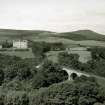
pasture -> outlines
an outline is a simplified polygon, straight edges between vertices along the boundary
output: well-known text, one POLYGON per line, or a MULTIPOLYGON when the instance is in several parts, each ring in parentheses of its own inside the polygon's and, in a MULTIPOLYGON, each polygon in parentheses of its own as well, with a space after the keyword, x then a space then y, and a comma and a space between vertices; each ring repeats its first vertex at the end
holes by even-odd
POLYGON ((87 40, 80 41, 76 41, 68 39, 56 37, 38 37, 31 39, 34 41, 39 41, 40 42, 41 41, 53 43, 56 42, 62 42, 62 43, 70 45, 71 44, 77 45, 88 46, 94 46, 105 47, 105 42, 103 41, 87 40))
MULTIPOLYGON (((90 60, 91 60, 91 53, 88 51, 70 51, 67 53, 72 54, 78 54, 79 56, 79 61, 83 63, 85 63, 90 60)), ((53 61, 54 62, 58 62, 58 54, 61 52, 66 52, 64 51, 51 51, 47 53, 46 54, 49 60, 53 61)))
POLYGON ((34 54, 33 54, 31 49, 28 50, 30 51, 13 51, 15 50, 11 51, 7 50, 9 51, 0 51, 1 54, 3 54, 7 55, 20 57, 24 59, 25 58, 34 58, 34 54))
POLYGON ((46 55, 48 59, 49 60, 50 60, 56 63, 58 62, 58 54, 61 52, 65 52, 63 51, 48 51, 50 52, 46 53, 46 55))
POLYGON ((79 61, 83 63, 85 63, 90 60, 91 60, 91 52, 87 51, 71 51, 68 53, 73 54, 78 54, 79 56, 79 61))

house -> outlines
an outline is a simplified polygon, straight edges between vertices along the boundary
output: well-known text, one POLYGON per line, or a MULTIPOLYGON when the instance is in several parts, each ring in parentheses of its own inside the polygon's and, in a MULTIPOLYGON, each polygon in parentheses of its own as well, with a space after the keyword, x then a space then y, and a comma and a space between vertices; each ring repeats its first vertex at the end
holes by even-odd
POLYGON ((28 47, 28 41, 26 40, 13 40, 13 48, 22 49, 27 49, 28 47))

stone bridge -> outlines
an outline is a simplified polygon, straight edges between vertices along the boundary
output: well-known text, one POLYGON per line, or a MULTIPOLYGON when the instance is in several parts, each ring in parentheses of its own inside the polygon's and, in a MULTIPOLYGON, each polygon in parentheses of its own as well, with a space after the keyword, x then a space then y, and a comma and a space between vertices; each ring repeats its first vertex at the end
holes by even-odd
MULTIPOLYGON (((83 75, 87 77, 90 77, 90 75, 76 70, 70 68, 64 67, 62 67, 62 70, 66 71, 68 75, 68 80, 73 80, 72 75, 73 74, 77 75, 79 77, 83 75)), ((41 67, 43 65, 41 64, 36 66, 37 69, 41 67)))
POLYGON ((72 79, 72 74, 75 74, 79 77, 83 75, 87 77, 89 77, 91 76, 85 73, 79 72, 81 71, 76 71, 76 70, 64 67, 63 66, 62 70, 66 71, 68 75, 68 80, 72 80, 73 78, 72 79))

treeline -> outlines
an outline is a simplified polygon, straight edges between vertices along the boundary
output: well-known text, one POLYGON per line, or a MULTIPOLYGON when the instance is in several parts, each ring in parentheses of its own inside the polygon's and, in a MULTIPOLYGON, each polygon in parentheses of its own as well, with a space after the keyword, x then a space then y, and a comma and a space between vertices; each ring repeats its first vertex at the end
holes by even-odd
POLYGON ((43 57, 44 53, 45 53, 49 51, 55 51, 64 50, 65 49, 65 45, 64 47, 63 43, 57 42, 59 43, 55 43, 41 42, 32 42, 31 46, 32 48, 33 53, 37 56, 38 55, 42 55, 43 57))
POLYGON ((6 39, 6 41, 2 42, 2 48, 12 48, 13 46, 13 45, 10 41, 9 43, 6 39))

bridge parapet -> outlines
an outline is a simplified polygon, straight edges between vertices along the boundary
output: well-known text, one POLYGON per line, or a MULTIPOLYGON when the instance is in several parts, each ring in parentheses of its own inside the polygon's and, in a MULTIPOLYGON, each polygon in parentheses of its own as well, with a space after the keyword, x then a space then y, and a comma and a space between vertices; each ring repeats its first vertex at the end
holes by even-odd
POLYGON ((79 77, 83 75, 87 77, 89 77, 91 76, 85 73, 80 72, 73 69, 68 68, 70 69, 63 67, 62 71, 63 70, 66 71, 68 74, 68 80, 72 80, 71 76, 73 73, 77 74, 78 78, 79 77))

